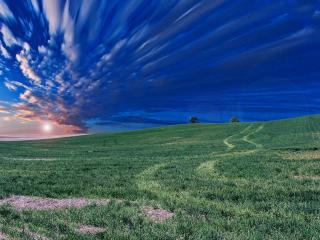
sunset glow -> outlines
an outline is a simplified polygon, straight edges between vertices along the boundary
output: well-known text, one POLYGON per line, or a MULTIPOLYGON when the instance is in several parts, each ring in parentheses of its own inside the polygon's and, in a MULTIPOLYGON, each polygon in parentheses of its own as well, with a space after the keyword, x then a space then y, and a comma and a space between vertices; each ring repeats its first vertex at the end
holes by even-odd
POLYGON ((45 123, 44 125, 43 123, 42 129, 44 133, 51 133, 53 129, 53 126, 49 123, 45 123))

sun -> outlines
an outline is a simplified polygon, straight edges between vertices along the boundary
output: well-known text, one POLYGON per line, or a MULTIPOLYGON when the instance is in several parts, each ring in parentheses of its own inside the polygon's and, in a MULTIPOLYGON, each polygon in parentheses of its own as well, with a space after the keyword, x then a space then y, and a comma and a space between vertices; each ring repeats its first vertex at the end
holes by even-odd
POLYGON ((53 129, 52 125, 50 123, 46 123, 42 125, 42 130, 46 133, 51 133, 53 129))

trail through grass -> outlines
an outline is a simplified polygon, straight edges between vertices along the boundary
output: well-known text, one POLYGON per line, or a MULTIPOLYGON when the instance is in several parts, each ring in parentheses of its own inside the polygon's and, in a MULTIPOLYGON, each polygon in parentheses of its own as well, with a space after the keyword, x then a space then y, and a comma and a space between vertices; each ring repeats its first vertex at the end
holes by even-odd
POLYGON ((257 143, 250 139, 250 137, 251 137, 255 134, 256 134, 264 128, 264 125, 261 125, 254 130, 250 132, 242 138, 242 140, 250 144, 253 144, 256 148, 261 149, 263 148, 262 144, 257 143))

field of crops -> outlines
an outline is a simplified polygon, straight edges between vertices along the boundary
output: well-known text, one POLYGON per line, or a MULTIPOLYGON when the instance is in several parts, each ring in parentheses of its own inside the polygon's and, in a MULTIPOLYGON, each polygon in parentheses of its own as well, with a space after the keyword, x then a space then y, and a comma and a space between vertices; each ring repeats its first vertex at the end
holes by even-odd
POLYGON ((309 117, 269 122, 224 124, 189 124, 122 133, 92 135, 60 139, 24 142, 0 142, 0 216, 0 238, 15 239, 192 239, 320 239, 320 116, 309 117))

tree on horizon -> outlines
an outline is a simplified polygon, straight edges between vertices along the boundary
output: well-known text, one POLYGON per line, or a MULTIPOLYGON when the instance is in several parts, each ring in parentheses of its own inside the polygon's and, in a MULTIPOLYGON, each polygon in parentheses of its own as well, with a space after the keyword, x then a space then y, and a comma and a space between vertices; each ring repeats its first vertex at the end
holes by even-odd
POLYGON ((236 117, 235 116, 231 118, 230 122, 233 123, 237 123, 241 121, 236 117))
POLYGON ((192 116, 192 118, 191 116, 189 120, 190 122, 191 123, 199 123, 199 121, 198 117, 194 116, 192 116))

